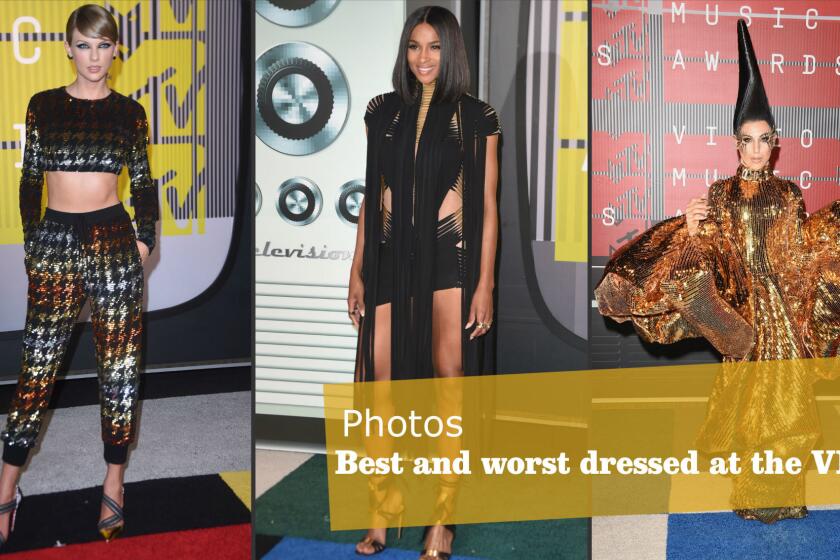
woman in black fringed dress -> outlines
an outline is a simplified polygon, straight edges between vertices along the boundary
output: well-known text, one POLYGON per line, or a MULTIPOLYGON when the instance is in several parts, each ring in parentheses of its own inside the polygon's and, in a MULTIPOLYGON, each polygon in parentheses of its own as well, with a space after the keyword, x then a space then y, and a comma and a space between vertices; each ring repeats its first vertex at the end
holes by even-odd
MULTIPOLYGON (((356 381, 451 377, 492 373, 494 348, 489 332, 493 321, 494 274, 498 234, 497 182, 499 121, 493 107, 467 94, 470 78, 463 38, 455 16, 446 9, 434 6, 417 9, 405 22, 393 75, 394 91, 372 98, 365 113, 368 141, 365 201, 360 214, 355 254, 351 270, 347 310, 359 330, 356 381)), ((449 558, 455 527, 447 524, 454 510, 457 478, 440 477, 433 524, 427 529, 423 558, 449 558)), ((369 481, 373 527, 399 522, 403 509, 402 498, 389 476, 371 477, 369 481)), ((384 550, 385 528, 371 529, 357 547, 358 554, 371 555, 384 550)), ((438 406, 458 409, 460 395, 444 395, 438 406)))

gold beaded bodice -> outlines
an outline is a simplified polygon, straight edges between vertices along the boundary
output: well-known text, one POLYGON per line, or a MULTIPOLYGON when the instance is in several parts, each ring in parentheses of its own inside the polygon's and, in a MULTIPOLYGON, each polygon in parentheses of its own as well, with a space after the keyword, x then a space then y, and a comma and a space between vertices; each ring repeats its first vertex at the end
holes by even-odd
POLYGON ((421 101, 417 120, 415 144, 419 143, 420 138, 432 97, 433 97, 436 85, 436 80, 435 80, 429 84, 422 84, 422 88, 421 101))

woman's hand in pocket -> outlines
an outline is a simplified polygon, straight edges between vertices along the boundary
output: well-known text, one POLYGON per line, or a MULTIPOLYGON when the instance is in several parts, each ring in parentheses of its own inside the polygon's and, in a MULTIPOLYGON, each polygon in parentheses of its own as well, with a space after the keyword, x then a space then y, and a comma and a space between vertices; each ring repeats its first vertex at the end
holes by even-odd
POLYGON ((146 244, 138 240, 136 241, 138 250, 141 258, 141 264, 144 264, 150 253, 150 251, 146 244))

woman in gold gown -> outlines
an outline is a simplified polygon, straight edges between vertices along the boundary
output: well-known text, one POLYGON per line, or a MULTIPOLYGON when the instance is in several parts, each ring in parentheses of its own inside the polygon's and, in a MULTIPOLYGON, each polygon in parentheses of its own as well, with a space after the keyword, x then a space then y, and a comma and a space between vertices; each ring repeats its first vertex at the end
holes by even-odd
POLYGON ((669 344, 689 337, 705 337, 723 356, 725 366, 714 382, 705 419, 696 446, 708 454, 738 453, 744 470, 733 478, 732 506, 741 517, 770 523, 787 518, 805 517, 804 475, 770 476, 752 474, 748 459, 755 451, 771 450, 780 458, 798 457, 805 465, 821 432, 811 383, 821 374, 800 359, 835 356, 840 335, 840 269, 838 262, 840 207, 838 201, 808 218, 799 187, 774 175, 769 163, 777 143, 776 129, 745 23, 739 20, 739 92, 733 123, 740 164, 734 176, 715 182, 704 197, 690 201, 685 215, 663 221, 620 249, 609 262, 595 292, 600 312, 620 322, 631 320, 643 340, 669 344), (748 367, 745 362, 787 360, 770 368, 748 367))

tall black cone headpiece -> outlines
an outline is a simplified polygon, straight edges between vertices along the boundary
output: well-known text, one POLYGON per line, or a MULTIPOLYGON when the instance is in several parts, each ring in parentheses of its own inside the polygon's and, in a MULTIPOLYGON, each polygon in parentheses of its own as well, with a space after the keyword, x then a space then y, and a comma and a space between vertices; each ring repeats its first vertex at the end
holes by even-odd
POLYGON ((736 135, 744 122, 754 120, 765 120, 770 126, 775 131, 775 122, 770 108, 747 26, 744 20, 738 20, 737 24, 738 34, 739 74, 739 87, 733 122, 733 128, 736 135))

